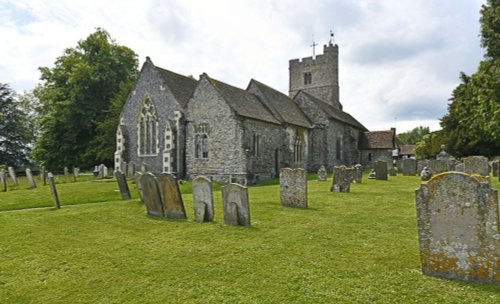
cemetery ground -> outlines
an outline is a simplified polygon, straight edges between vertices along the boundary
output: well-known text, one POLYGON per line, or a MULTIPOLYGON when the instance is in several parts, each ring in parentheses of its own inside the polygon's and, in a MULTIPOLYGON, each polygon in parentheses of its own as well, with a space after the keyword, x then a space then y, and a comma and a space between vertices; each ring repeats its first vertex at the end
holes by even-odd
MULTIPOLYGON (((309 175, 308 192, 309 209, 286 208, 280 205, 278 180, 267 181, 249 189, 251 227, 224 226, 220 185, 214 185, 215 222, 201 224, 194 221, 193 207, 190 183, 180 186, 189 220, 167 220, 147 216, 145 206, 139 203, 135 184, 128 183, 134 199, 122 202, 115 180, 70 182, 59 180, 58 189, 62 209, 45 208, 29 209, 0 213, 0 303, 342 303, 500 303, 500 286, 470 283, 426 276, 420 271, 414 190, 420 185, 419 177, 404 176, 390 177, 388 181, 370 180, 363 176, 363 184, 352 184, 350 193, 330 193, 331 175, 327 182, 317 182, 314 175, 309 175)), ((23 178, 18 189, 0 193, 0 210, 8 210, 52 206, 49 187, 39 184, 38 189, 29 189, 23 178)), ((492 178, 492 188, 500 189, 500 183, 492 178)))

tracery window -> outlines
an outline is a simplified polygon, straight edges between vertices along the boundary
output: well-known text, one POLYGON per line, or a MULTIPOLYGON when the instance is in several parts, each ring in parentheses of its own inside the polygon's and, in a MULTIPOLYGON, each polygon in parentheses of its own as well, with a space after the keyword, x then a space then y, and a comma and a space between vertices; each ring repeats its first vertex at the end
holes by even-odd
POLYGON ((195 139, 194 146, 195 158, 201 158, 208 159, 208 126, 207 124, 200 124, 195 126, 195 139))
POLYGON ((138 149, 139 155, 157 155, 157 145, 158 141, 157 122, 156 111, 154 105, 148 96, 143 102, 141 109, 138 116, 138 149))
POLYGON ((303 161, 303 143, 300 137, 298 136, 297 136, 294 143, 294 162, 297 163, 302 163, 303 161))

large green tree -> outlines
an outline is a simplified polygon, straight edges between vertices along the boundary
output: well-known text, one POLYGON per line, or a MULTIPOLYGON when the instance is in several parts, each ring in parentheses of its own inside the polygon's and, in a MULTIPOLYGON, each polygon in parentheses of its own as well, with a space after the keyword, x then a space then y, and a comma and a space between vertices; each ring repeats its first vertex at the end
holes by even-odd
POLYGON ((11 88, 6 84, 0 83, 0 165, 13 166, 30 165, 30 157, 31 147, 34 137, 34 127, 31 114, 26 110, 30 108, 24 99, 19 98, 11 88))
MULTIPOLYGON (((54 68, 40 67, 42 84, 34 90, 35 94, 42 102, 40 126, 40 135, 36 143, 33 154, 36 160, 50 168, 60 168, 64 166, 77 166, 88 168, 100 161, 112 164, 112 153, 106 157, 99 156, 99 150, 96 146, 95 138, 109 135, 108 130, 97 129, 101 124, 117 113, 110 110, 111 101, 121 93, 121 89, 128 86, 136 79, 138 62, 136 53, 129 48, 116 43, 105 30, 99 28, 84 40, 79 41, 76 47, 66 49, 61 57, 57 57, 54 68)), ((110 147, 114 147, 114 137, 104 139, 110 147)))
MULTIPOLYGON (((477 155, 494 156, 500 154, 500 0, 488 0, 486 4, 482 6, 480 22, 481 26, 481 45, 485 50, 484 58, 479 64, 477 71, 469 76, 462 72, 460 74, 460 84, 454 89, 448 108, 448 112, 441 120, 442 131, 431 138, 440 138, 447 147, 447 151, 456 156, 477 155)), ((424 146, 433 142, 428 138, 420 143, 421 152, 434 149, 424 146)))
POLYGON ((418 142, 421 141, 424 136, 430 133, 429 127, 418 126, 409 131, 398 134, 398 138, 402 144, 409 145, 414 145, 418 142))

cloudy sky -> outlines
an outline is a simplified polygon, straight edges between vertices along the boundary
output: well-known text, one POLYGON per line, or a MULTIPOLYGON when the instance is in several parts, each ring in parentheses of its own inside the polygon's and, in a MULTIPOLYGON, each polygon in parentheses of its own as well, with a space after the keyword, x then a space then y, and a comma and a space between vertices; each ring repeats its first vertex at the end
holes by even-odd
POLYGON ((312 56, 312 38, 320 45, 315 54, 322 53, 322 45, 328 42, 330 29, 334 31, 340 54, 340 95, 343 108, 371 130, 381 130, 396 126, 400 133, 422 124, 434 130, 439 128, 439 118, 446 113, 451 92, 458 83, 458 73, 463 71, 469 74, 475 71, 483 54, 479 39, 479 10, 485 0, 284 0, 124 0, 120 1, 102 0, 71 1, 53 0, 0 0, 0 82, 7 83, 18 92, 34 88, 39 78, 38 66, 52 67, 56 58, 68 47, 73 47, 99 27, 106 29, 117 43, 130 47, 139 55, 141 66, 147 55, 158 66, 186 75, 198 76, 204 72, 214 78, 242 88, 253 78, 284 92, 288 93, 288 59, 312 56))

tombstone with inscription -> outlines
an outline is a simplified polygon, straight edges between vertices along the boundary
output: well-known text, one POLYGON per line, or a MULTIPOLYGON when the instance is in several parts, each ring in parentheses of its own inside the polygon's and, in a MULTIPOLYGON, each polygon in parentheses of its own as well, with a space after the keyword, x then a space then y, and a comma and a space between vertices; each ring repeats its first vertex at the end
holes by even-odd
POLYGON ((500 283, 500 236, 498 222, 498 201, 497 190, 490 188, 489 184, 480 177, 458 172, 449 172, 434 176, 427 183, 423 183, 416 191, 416 205, 421 264, 423 273, 429 275, 469 281, 500 283))
POLYGON ((388 180, 388 176, 387 163, 384 161, 376 161, 375 164, 375 179, 378 180, 388 180))
POLYGON ((327 171, 324 165, 323 166, 322 164, 317 173, 317 177, 318 181, 327 181, 327 171))
POLYGON ((213 198, 212 185, 211 181, 207 178, 203 176, 198 176, 192 180, 192 186, 193 202, 195 217, 195 221, 200 223, 203 222, 209 222, 213 221, 214 215, 214 207, 213 198))
POLYGON ((351 175, 350 173, 345 166, 334 166, 333 171, 332 185, 330 189, 331 192, 349 192, 350 190, 351 175))
POLYGON ((25 171, 27 179, 28 179, 29 184, 32 189, 36 188, 36 184, 34 179, 33 176, 32 172, 30 168, 27 168, 25 171))
POLYGON ((489 167, 488 160, 486 157, 482 156, 470 156, 463 159, 464 168, 464 172, 470 174, 477 174, 483 176, 489 176, 489 167))
POLYGON ((17 187, 18 185, 17 177, 15 171, 13 167, 8 167, 8 169, 9 175, 13 182, 14 187, 17 187))
POLYGON ((407 159, 403 159, 403 175, 406 176, 415 176, 417 173, 417 162, 415 159, 409 158, 405 158, 407 159))
POLYGON ((140 183, 142 190, 142 199, 146 206, 148 214, 154 216, 164 217, 164 210, 160 194, 160 190, 156 179, 154 175, 150 173, 144 173, 140 178, 140 183))
POLYGON ((119 188, 122 199, 123 200, 129 200, 132 198, 131 197, 128 185, 124 174, 121 172, 117 170, 116 172, 115 170, 115 175, 119 188))
POLYGON ((177 181, 171 174, 165 173, 161 173, 157 179, 165 217, 172 219, 185 219, 187 218, 182 198, 177 181))
POLYGON ((0 188, 2 192, 8 191, 7 190, 7 178, 5 174, 5 171, 2 169, 0 172, 0 188))
POLYGON ((362 183, 362 180, 363 168, 361 164, 357 164, 354 166, 353 183, 362 183))
POLYGON ((280 171, 280 201, 281 205, 286 207, 301 208, 308 208, 307 195, 307 174, 306 170, 300 168, 296 169, 286 168, 282 168, 280 171))
POLYGON ((245 226, 250 226, 250 213, 248 196, 247 187, 242 186, 238 184, 231 183, 225 186, 221 187, 223 203, 224 215, 224 221, 226 225, 245 226))

